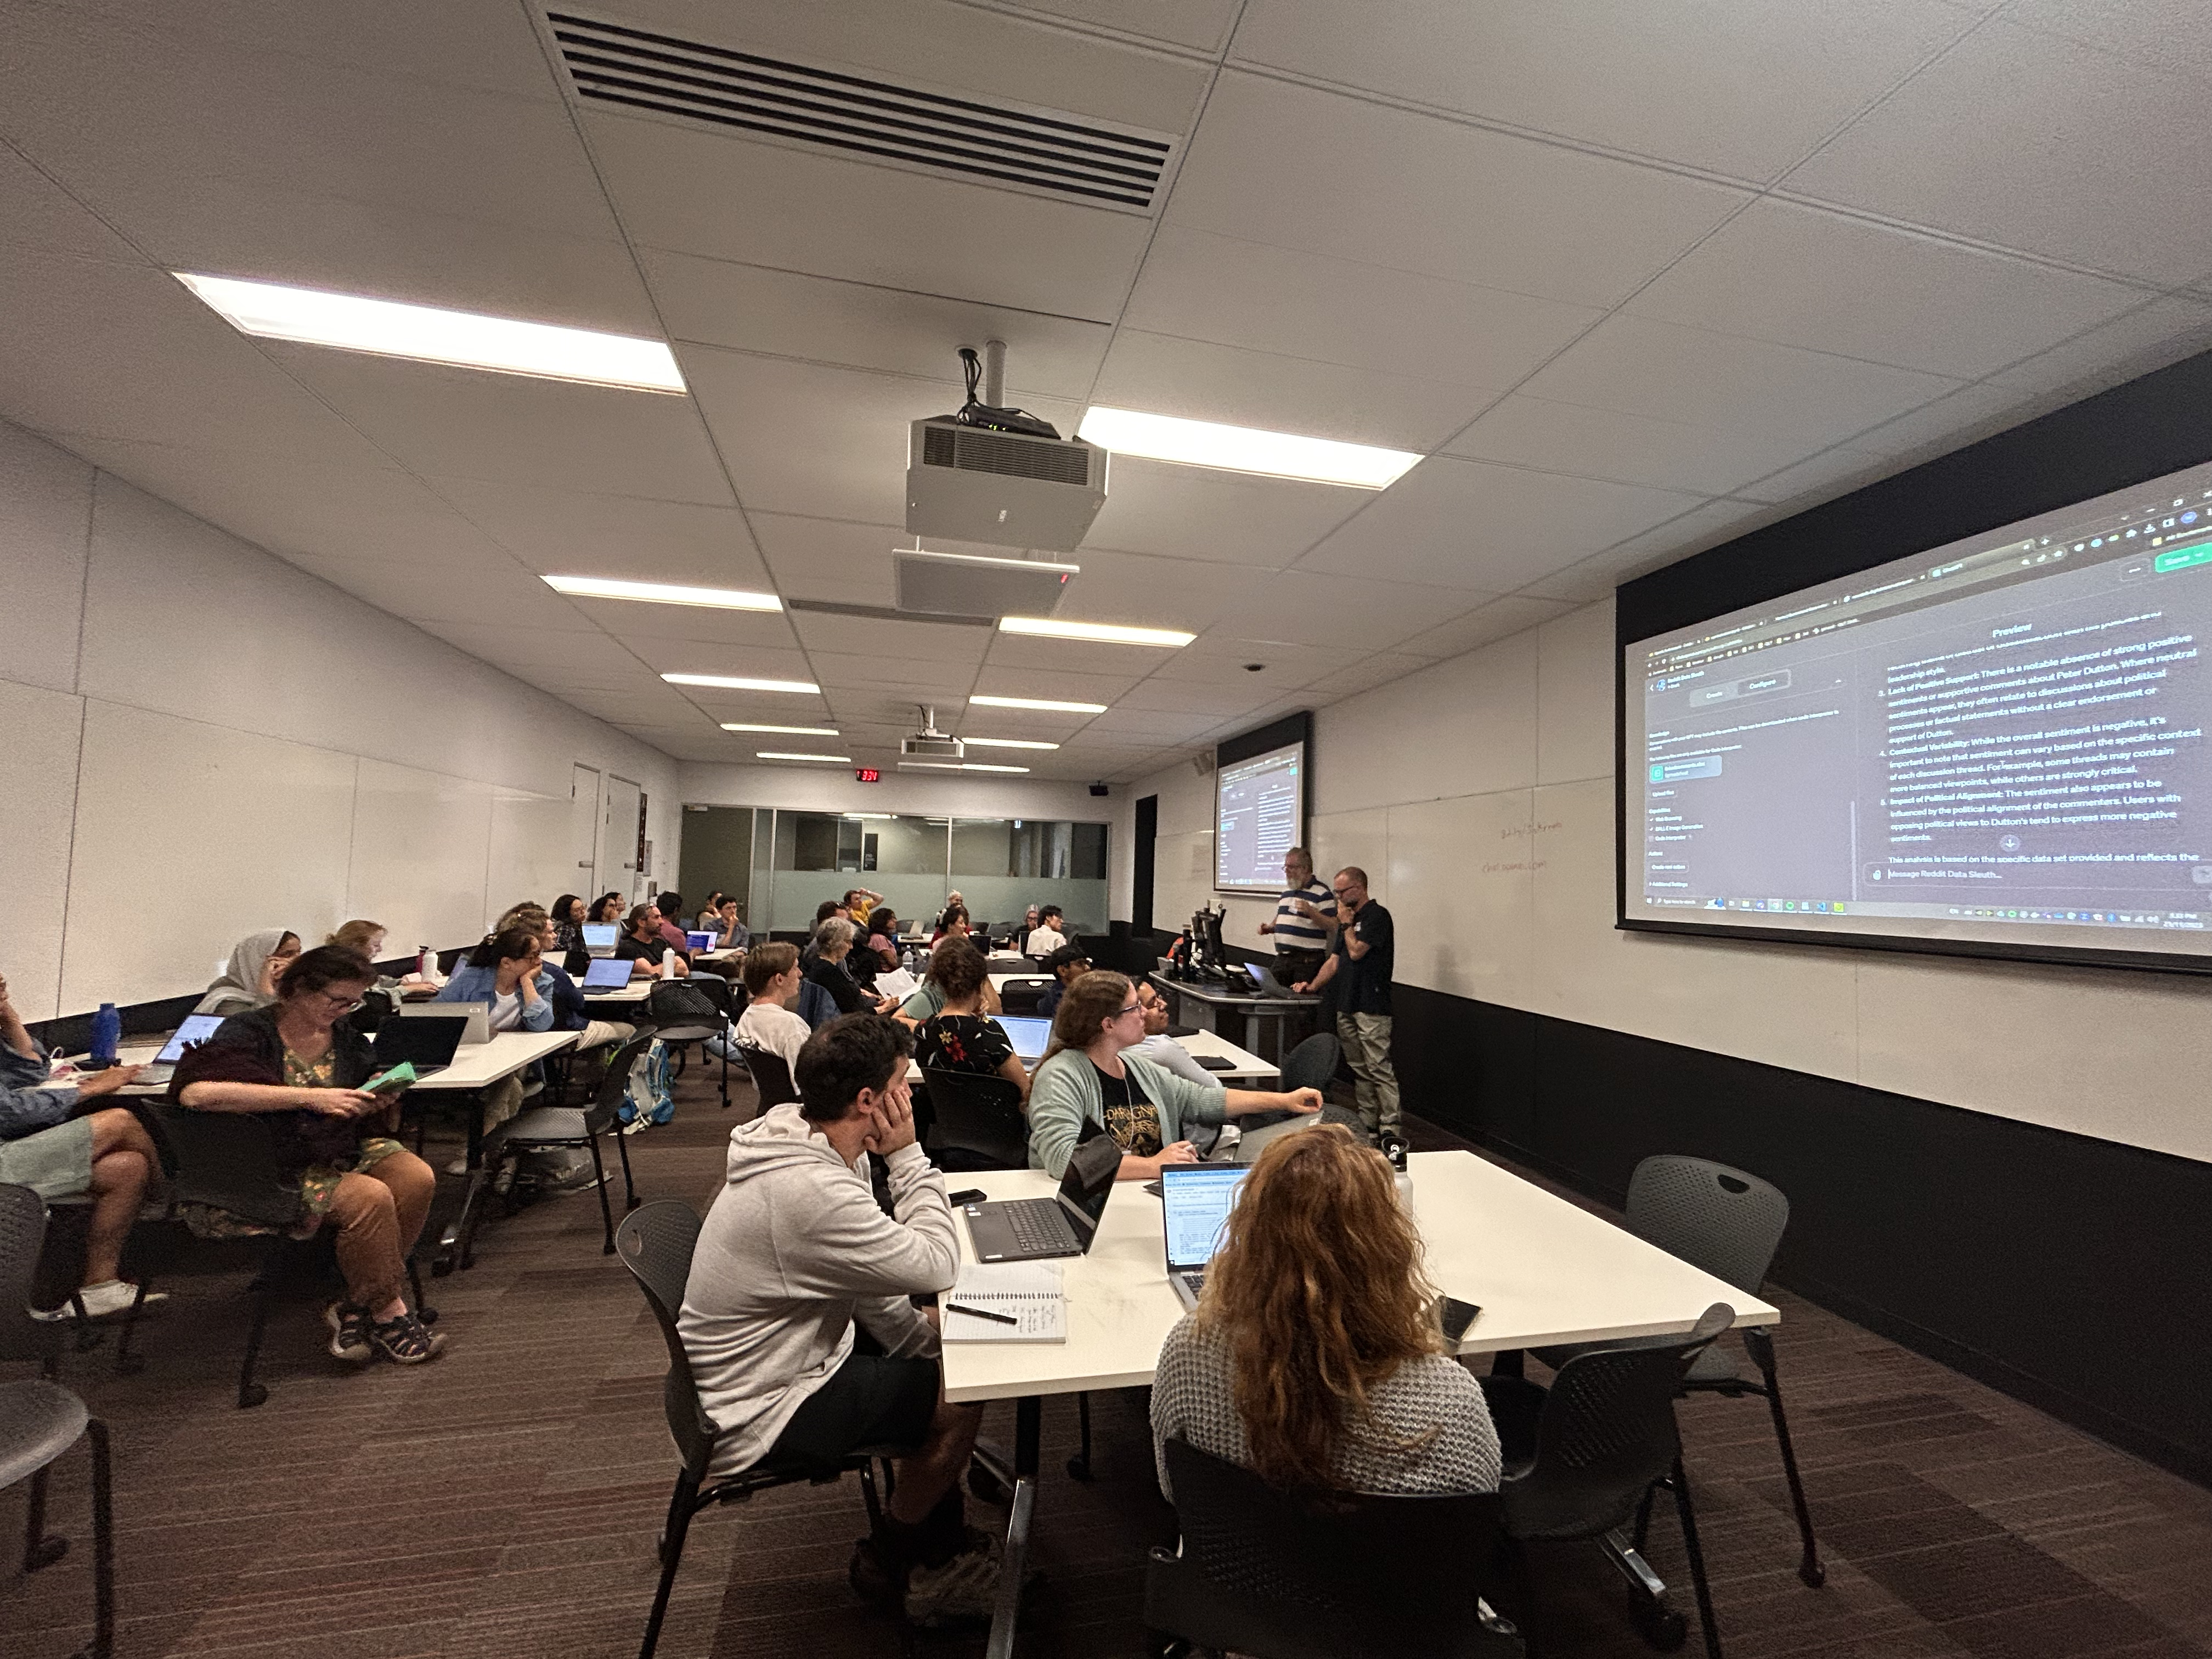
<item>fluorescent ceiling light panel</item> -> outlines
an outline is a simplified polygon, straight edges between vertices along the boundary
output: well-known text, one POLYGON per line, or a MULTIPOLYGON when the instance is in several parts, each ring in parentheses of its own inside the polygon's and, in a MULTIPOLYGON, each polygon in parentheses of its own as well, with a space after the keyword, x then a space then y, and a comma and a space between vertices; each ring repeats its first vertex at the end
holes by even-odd
POLYGON ((1090 702, 973 695, 967 699, 969 705, 1020 709, 1085 714, 1107 713, 1107 706, 1090 702))
POLYGON ((546 575, 541 579, 557 592, 572 596, 754 611, 781 611, 781 599, 771 593, 574 575, 546 575))
POLYGON ((975 747, 1048 750, 1057 750, 1060 745, 1056 743, 1036 740, 1011 739, 994 738, 963 737, 961 740, 966 746, 975 747))
POLYGON ((1000 773, 1027 774, 1030 769, 1019 766, 999 765, 979 763, 924 762, 900 762, 898 769, 935 769, 1000 773))
POLYGON ((816 762, 847 764, 852 763, 849 756, 803 752, 782 751, 757 751, 757 757, 765 760, 794 762, 816 762))
POLYGON ((679 394, 687 389, 668 345, 660 341, 269 283, 178 272, 177 278, 237 329, 249 335, 506 373, 679 394))
POLYGON ((812 695, 818 695, 820 688, 812 683, 762 678, 683 673, 665 673, 660 676, 665 682, 674 684, 730 690, 812 695))
POLYGON ((847 812, 841 815, 846 820, 889 820, 894 818, 896 815, 889 813, 847 812))
POLYGON ((1115 453, 1230 471, 1299 479, 1378 490, 1386 488, 1425 457, 1419 453, 1104 407, 1093 407, 1085 413, 1078 435, 1115 453))
POLYGON ((1006 634, 1175 648, 1188 645, 1196 635, 1179 630, 1010 616, 1000 618, 1000 629, 1006 634))
POLYGON ((839 736, 839 729, 832 727, 732 722, 722 722, 720 728, 726 732, 800 735, 839 736))

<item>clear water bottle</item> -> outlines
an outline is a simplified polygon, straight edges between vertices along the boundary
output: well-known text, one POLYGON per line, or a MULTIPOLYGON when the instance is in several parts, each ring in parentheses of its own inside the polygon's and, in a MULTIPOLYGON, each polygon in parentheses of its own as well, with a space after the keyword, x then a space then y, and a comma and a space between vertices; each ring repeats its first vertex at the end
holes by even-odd
POLYGON ((112 1064, 117 1059, 121 1032, 119 1012, 112 1002, 103 1002, 91 1022, 90 1057, 103 1065, 112 1064))

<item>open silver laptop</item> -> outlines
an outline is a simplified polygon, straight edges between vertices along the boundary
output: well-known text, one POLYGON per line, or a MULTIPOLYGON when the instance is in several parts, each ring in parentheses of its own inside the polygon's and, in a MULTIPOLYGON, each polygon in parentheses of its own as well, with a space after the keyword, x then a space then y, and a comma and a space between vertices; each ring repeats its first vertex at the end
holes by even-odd
POLYGON ((489 1042, 492 1034, 489 1027, 489 1005, 481 1002, 435 1001, 403 1004, 398 1011, 402 1017, 452 1018, 465 1015, 466 1021, 459 1046, 466 1047, 489 1042))
POLYGON ((1238 1164, 1168 1164, 1160 1170, 1167 1272, 1170 1284, 1187 1310, 1195 1310, 1204 1283, 1206 1271, 1224 1236, 1229 1215, 1249 1168, 1238 1164))
POLYGON ((152 1061, 143 1067, 134 1080, 140 1087, 167 1083, 173 1077, 175 1066, 187 1048, 209 1040, 223 1022, 223 1015, 187 1015, 179 1027, 152 1061))

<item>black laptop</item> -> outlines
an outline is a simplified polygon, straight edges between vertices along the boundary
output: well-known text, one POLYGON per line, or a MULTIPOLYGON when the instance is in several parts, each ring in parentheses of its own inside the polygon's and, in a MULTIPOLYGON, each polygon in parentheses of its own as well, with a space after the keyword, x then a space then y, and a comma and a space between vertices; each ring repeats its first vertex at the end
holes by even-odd
POLYGON ((1119 1171, 1121 1146, 1109 1135, 1099 1133, 1079 1145, 1069 1159, 1059 1191, 1053 1198, 981 1202, 963 1206, 975 1255, 979 1262, 1017 1261, 1085 1255, 1089 1249, 1119 1171))
POLYGON ((469 1021, 464 1017, 440 1018, 427 1015, 415 1018, 387 1019, 380 1022, 374 1039, 373 1059, 375 1073, 380 1073, 403 1062, 411 1062, 419 1079, 443 1070, 451 1066, 469 1021))

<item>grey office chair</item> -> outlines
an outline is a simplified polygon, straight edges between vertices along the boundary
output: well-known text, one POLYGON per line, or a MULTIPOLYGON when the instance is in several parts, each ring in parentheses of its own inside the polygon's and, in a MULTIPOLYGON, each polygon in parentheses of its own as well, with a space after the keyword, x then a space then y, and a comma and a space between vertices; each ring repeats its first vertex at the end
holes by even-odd
POLYGON ((780 1055, 753 1044, 736 1043, 735 1047, 757 1089, 758 1111, 765 1111, 777 1105, 798 1101, 799 1097, 788 1063, 780 1055))
POLYGON ((39 1360, 46 1373, 40 1377, 0 1383, 0 1490, 28 1478, 31 1484, 22 1565, 26 1574, 49 1566, 64 1557, 69 1540, 46 1531, 48 1468, 82 1438, 91 1442, 95 1633, 89 1647, 80 1651, 80 1659, 107 1659, 113 1650, 114 1604, 110 1438, 106 1424, 89 1414, 82 1398, 54 1380, 63 1327, 33 1319, 29 1315, 33 1281, 46 1231, 46 1209, 37 1193, 25 1186, 0 1183, 0 1360, 39 1360))
POLYGON ((1295 1047, 1282 1063, 1280 1087, 1285 1092, 1305 1087, 1316 1088, 1325 1096, 1336 1073, 1341 1057, 1341 1045, 1336 1035, 1323 1032, 1307 1037, 1295 1047))
POLYGON ((657 1033, 648 1032, 625 1043, 610 1060, 592 1100, 581 1108, 544 1106, 523 1111, 502 1127, 489 1162, 494 1172, 507 1156, 520 1152, 587 1146, 591 1154, 603 1219, 604 1254, 613 1254, 616 1249, 607 1180, 599 1146, 601 1135, 611 1136, 617 1146, 623 1174, 627 1209, 635 1210, 640 1204, 618 1115, 633 1066, 655 1039, 657 1033))
MULTIPOLYGON (((1710 1160, 1679 1155, 1658 1155, 1644 1159, 1632 1173, 1624 1220, 1631 1232, 1751 1295, 1758 1293, 1786 1228, 1790 1206, 1785 1194, 1758 1176, 1710 1160)), ((1685 1377, 1683 1392, 1711 1392, 1731 1398, 1755 1394, 1767 1401, 1802 1548, 1797 1574, 1808 1587, 1820 1587, 1826 1578, 1780 1395, 1772 1333, 1760 1327, 1742 1331, 1745 1347, 1760 1373, 1757 1380, 1744 1377, 1730 1353, 1716 1344, 1701 1353, 1685 1377)), ((1595 1345, 1538 1349, 1537 1357, 1555 1368, 1595 1345)), ((1635 1343, 1613 1343, 1605 1347, 1632 1347, 1635 1343)))

